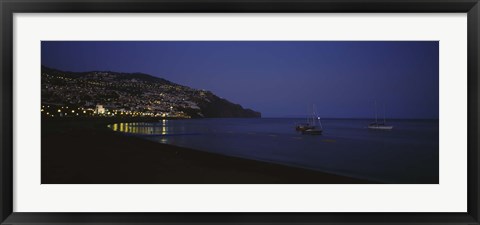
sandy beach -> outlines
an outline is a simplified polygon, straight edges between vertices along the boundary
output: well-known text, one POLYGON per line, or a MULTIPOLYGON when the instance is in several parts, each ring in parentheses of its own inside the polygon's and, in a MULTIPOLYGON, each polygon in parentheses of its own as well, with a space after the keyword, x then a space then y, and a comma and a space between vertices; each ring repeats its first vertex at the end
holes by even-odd
POLYGON ((157 143, 113 132, 106 127, 110 121, 72 121, 42 120, 42 163, 41 167, 42 179, 42 184, 274 184, 331 184, 343 183, 347 184, 366 183, 374 183, 369 181, 303 169, 215 154, 169 145, 157 143))

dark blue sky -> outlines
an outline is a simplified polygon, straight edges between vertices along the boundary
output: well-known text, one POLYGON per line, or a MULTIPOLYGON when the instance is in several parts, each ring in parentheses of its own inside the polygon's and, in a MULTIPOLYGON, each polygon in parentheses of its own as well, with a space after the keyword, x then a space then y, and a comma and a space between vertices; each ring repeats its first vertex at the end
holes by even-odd
POLYGON ((439 118, 439 44, 435 41, 374 41, 370 42, 322 41, 155 41, 148 42, 140 41, 114 41, 42 41, 42 65, 62 70, 79 72, 94 71, 141 72, 164 78, 173 82, 195 88, 209 90, 219 96, 261 112, 264 117, 276 117, 301 116, 306 114, 309 107, 315 103, 319 116, 326 117, 370 118, 374 116, 374 103, 376 99, 379 105, 386 104, 387 118, 439 118))

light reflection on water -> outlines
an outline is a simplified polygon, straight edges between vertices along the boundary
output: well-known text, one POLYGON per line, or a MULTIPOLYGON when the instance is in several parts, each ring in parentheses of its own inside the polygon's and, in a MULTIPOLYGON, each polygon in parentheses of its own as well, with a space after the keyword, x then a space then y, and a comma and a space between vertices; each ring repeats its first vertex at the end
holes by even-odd
POLYGON ((135 123, 117 123, 109 125, 107 126, 114 131, 118 132, 134 134, 139 135, 168 135, 169 133, 168 120, 163 120, 159 123, 154 123, 156 124, 139 122, 135 123))

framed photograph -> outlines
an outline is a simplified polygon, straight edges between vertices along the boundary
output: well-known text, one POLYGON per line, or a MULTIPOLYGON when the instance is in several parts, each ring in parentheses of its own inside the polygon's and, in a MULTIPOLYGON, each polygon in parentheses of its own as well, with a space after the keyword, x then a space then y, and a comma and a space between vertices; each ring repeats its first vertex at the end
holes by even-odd
POLYGON ((237 224, 281 223, 358 224, 362 223, 431 224, 479 224, 478 74, 479 10, 478 0, 376 1, 206 1, 36 1, 2 1, 1 111, 1 224, 140 224, 204 223, 237 224))

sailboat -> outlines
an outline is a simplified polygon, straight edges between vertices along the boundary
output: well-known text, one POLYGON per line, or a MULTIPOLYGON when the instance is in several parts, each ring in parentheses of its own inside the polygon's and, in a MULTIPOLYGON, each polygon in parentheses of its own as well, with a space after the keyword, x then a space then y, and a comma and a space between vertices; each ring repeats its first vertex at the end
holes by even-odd
POLYGON ((393 126, 386 125, 385 108, 385 104, 383 105, 384 107, 383 123, 379 123, 378 121, 377 110, 377 103, 375 100, 375 122, 370 124, 369 124, 368 128, 370 129, 379 130, 392 130, 393 128, 393 126))
POLYGON ((323 128, 320 121, 320 117, 317 116, 315 112, 315 106, 313 106, 312 109, 312 115, 311 122, 307 117, 307 123, 300 124, 296 126, 296 130, 301 132, 303 134, 317 135, 321 135, 323 131, 323 128), (318 121, 318 127, 317 124, 317 119, 318 121))
POLYGON ((310 124, 309 118, 307 115, 306 120, 306 122, 304 123, 297 123, 295 127, 295 130, 298 131, 302 132, 308 129, 316 128, 313 126, 315 125, 310 124))

